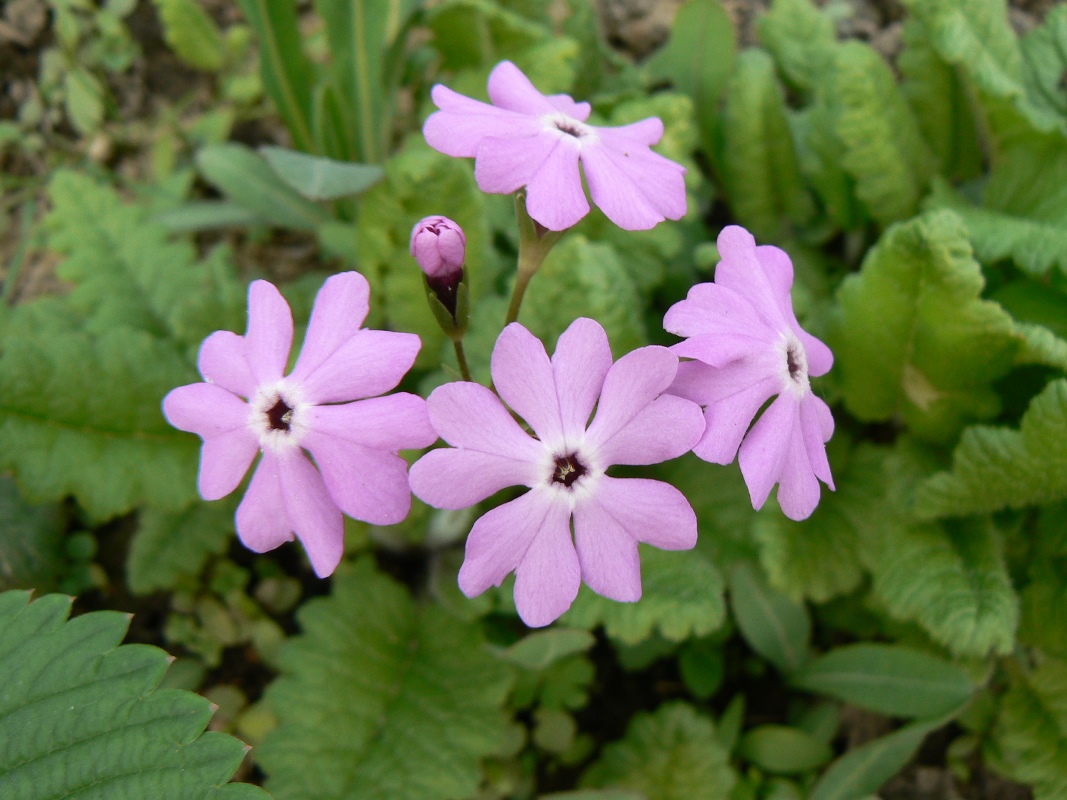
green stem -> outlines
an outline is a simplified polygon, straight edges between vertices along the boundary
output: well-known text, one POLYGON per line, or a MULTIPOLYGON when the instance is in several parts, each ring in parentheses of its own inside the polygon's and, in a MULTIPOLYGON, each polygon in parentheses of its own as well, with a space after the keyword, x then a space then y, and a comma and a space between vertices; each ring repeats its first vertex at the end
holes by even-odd
POLYGON ((453 339, 453 344, 461 375, 465 381, 473 382, 473 380, 465 354, 461 339, 453 339))
POLYGON ((565 231, 554 231, 548 230, 537 224, 527 213, 525 201, 525 190, 520 190, 516 195, 515 201, 516 213, 519 230, 519 248, 516 280, 505 323, 507 325, 517 320, 529 282, 540 268, 549 252, 562 236, 565 231))

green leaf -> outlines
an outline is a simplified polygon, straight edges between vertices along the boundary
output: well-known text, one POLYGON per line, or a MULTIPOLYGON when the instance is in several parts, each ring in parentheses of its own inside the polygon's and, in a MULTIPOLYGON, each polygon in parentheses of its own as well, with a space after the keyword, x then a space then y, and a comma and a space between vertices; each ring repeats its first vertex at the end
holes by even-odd
POLYGON ((244 145, 233 143, 205 146, 196 155, 197 167, 204 179, 231 200, 255 213, 270 223, 280 227, 313 230, 330 218, 325 211, 296 192, 261 157, 244 145))
POLYGON ((952 470, 934 475, 918 488, 916 512, 925 518, 978 513, 1054 502, 1067 496, 1067 380, 1060 379, 1050 383, 1031 403, 1022 419, 1019 430, 978 425, 966 430, 953 456, 952 470))
POLYGON ((1010 316, 996 303, 979 299, 984 285, 981 269, 972 257, 965 229, 955 214, 938 210, 890 228, 864 260, 860 274, 847 277, 836 292, 840 307, 831 319, 827 339, 836 356, 837 376, 845 403, 851 412, 864 421, 887 420, 900 413, 915 434, 933 440, 950 440, 969 419, 993 416, 999 409, 999 399, 988 384, 1010 371, 1019 342, 1010 316))
POLYGON ((736 39, 732 21, 719 0, 690 0, 677 10, 667 44, 648 60, 646 66, 652 78, 665 78, 671 81, 675 89, 690 96, 697 112, 697 119, 706 144, 711 142, 718 122, 718 104, 732 70, 736 46, 736 39))
POLYGON ((643 590, 641 599, 635 603, 619 603, 600 596, 583 586, 570 610, 562 617, 563 623, 589 629, 603 625, 608 636, 627 644, 637 644, 648 638, 656 631, 669 641, 680 641, 692 636, 703 636, 716 630, 722 625, 725 615, 722 577, 715 565, 700 547, 690 551, 665 551, 641 545, 641 553, 643 590))
POLYGON ((1067 662, 1047 659, 1031 672, 1022 674, 1016 669, 1010 690, 1003 696, 994 732, 994 738, 999 762, 1008 768, 1010 777, 1034 786, 1036 800, 1053 800, 1067 794, 1067 662))
POLYGON ((928 733, 947 723, 948 719, 942 718, 931 721, 916 721, 889 734, 852 749, 832 763, 810 791, 809 800, 858 800, 874 793, 913 758, 928 733))
POLYGON ((794 602, 784 595, 771 589, 753 567, 739 562, 730 573, 730 587, 731 607, 740 632, 750 647, 773 664, 778 670, 787 675, 794 673, 806 664, 811 633, 811 621, 804 606, 794 602))
POLYGON ((157 689, 170 661, 165 651, 144 645, 119 646, 131 619, 127 615, 109 611, 92 612, 67 621, 71 603, 69 596, 48 595, 30 603, 27 591, 0 594, 0 671, 6 676, 0 689, 0 795, 11 800, 70 797, 132 798, 165 797, 169 800, 250 800, 269 797, 255 786, 225 783, 240 764, 247 748, 229 735, 204 731, 213 713, 209 701, 187 691, 157 689))
POLYGON ((684 702, 663 703, 653 714, 640 713, 630 722, 624 739, 606 745, 597 761, 583 773, 580 783, 581 787, 618 787, 641 792, 647 800, 727 800, 737 778, 729 764, 728 753, 718 740, 712 722, 684 702))
POLYGON ((235 500, 209 503, 195 503, 188 509, 174 514, 151 510, 142 512, 137 530, 131 543, 126 564, 127 585, 134 594, 146 594, 154 591, 174 588, 182 577, 197 577, 210 555, 223 553, 235 534, 234 523, 235 500))
POLYGON ((266 223, 260 216, 240 205, 229 201, 215 200, 189 202, 162 212, 152 217, 152 222, 159 224, 172 234, 198 233, 204 231, 230 227, 246 227, 266 223))
POLYGON ((872 711, 894 716, 936 717, 949 713, 969 699, 976 688, 961 668, 932 655, 897 645, 863 643, 836 648, 810 662, 790 679, 793 685, 815 693, 827 695, 872 711))
POLYGON ((526 636, 507 649, 504 653, 505 658, 515 664, 531 670, 543 670, 553 663, 569 656, 589 650, 595 643, 595 639, 588 631, 558 628, 546 631, 536 631, 526 636))
POLYGON ((937 54, 923 25, 915 17, 905 20, 903 28, 904 47, 897 61, 902 76, 901 89, 916 119, 925 141, 929 143, 938 160, 941 175, 954 180, 976 178, 983 170, 983 156, 972 95, 959 72, 937 54))
POLYGON ((892 71, 882 56, 868 46, 852 40, 836 49, 832 67, 832 80, 829 90, 829 102, 834 114, 834 130, 843 149, 840 155, 841 164, 856 182, 855 191, 872 217, 883 226, 913 216, 936 167, 933 155, 923 138, 916 120, 898 87, 892 71))
POLYGON ((1021 592, 1021 615, 1018 636, 1020 644, 1041 649, 1044 653, 1060 658, 1067 658, 1067 536, 1067 506, 1060 504, 1042 509, 1037 526, 1037 537, 1028 537, 1034 542, 1029 569, 1029 581, 1021 592))
POLYGON ((1030 101, 1053 117, 1067 118, 1067 89, 1061 81, 1067 68, 1067 7, 1060 6, 1050 9, 1043 23, 1026 34, 1020 42, 1024 63, 1023 80, 1030 101))
POLYGON ((760 43, 773 55, 779 69, 787 81, 796 88, 809 93, 813 92, 830 66, 837 48, 836 36, 833 19, 808 0, 774 0, 768 13, 761 15, 756 22, 760 43))
POLYGON ((783 96, 775 76, 773 61, 766 52, 756 49, 746 49, 740 54, 728 85, 724 118, 724 140, 722 164, 723 179, 731 208, 736 217, 760 239, 777 239, 783 234, 783 225, 804 224, 814 215, 814 205, 801 178, 790 130, 786 120, 783 96))
POLYGON ((752 728, 743 735, 739 743, 738 755, 761 769, 774 773, 791 774, 807 772, 831 760, 833 751, 828 744, 819 741, 801 729, 782 725, 767 724, 752 728))
POLYGON ((380 166, 343 162, 323 157, 309 155, 279 147, 265 146, 258 150, 278 175, 290 186, 306 198, 312 200, 331 200, 363 193, 384 177, 384 171, 380 166))
POLYGON ((725 658, 721 643, 708 637, 686 641, 678 651, 678 667, 680 675, 686 687, 693 696, 706 700, 715 694, 721 686, 725 672, 725 658))
POLYGON ((197 0, 152 0, 162 23, 164 39, 170 48, 188 65, 203 71, 216 72, 222 68, 226 59, 225 45, 222 36, 214 22, 197 0))
POLYGON ((975 206, 939 179, 925 205, 929 208, 946 208, 956 213, 965 225, 976 254, 982 261, 990 263, 1009 258, 1022 270, 1034 276, 1045 276, 1054 266, 1067 275, 1067 229, 1059 219, 1040 220, 975 206))
POLYGON ((56 505, 30 506, 23 501, 13 480, 3 477, 0 481, 0 591, 17 588, 44 590, 52 589, 59 578, 65 562, 64 541, 61 515, 56 505))
POLYGON ((104 88, 98 79, 85 67, 75 67, 64 74, 64 88, 67 114, 74 128, 83 136, 87 136, 97 131, 101 125, 104 117, 104 88))
POLYGON ((1030 364, 1038 364, 1052 367, 1067 372, 1067 340, 1058 337, 1050 330, 1042 325, 1027 323, 1017 323, 1016 330, 1023 340, 1023 346, 1016 358, 1016 363, 1021 365, 1030 364))
POLYGON ((276 106, 298 149, 311 152, 314 144, 310 122, 311 106, 312 67, 302 50, 301 33, 294 0, 239 0, 242 11, 259 38, 260 67, 264 88, 276 106))
POLYGON ((282 674, 267 690, 267 698, 279 721, 259 749, 256 757, 268 775, 267 789, 283 800, 388 797, 403 800, 460 798, 474 795, 480 783, 479 760, 498 752, 507 737, 507 720, 501 709, 512 683, 512 670, 489 653, 477 627, 454 618, 437 606, 418 607, 407 591, 365 561, 335 576, 332 596, 307 602, 296 615, 304 632, 284 645, 277 658, 282 674))

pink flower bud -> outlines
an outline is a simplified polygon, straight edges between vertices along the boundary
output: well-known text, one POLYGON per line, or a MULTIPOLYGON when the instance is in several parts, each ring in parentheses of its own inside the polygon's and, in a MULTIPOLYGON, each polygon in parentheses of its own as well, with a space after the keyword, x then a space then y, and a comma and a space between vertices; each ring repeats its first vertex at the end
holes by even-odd
POLYGON ((459 225, 446 217, 435 215, 420 220, 413 228, 410 241, 410 252, 428 278, 444 277, 462 271, 465 255, 465 236, 459 225))

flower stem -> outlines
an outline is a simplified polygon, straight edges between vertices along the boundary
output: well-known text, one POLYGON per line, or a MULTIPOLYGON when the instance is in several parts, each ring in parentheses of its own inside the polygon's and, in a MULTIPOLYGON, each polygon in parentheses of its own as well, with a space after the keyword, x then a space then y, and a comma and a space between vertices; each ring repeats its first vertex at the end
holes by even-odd
POLYGON ((540 268, 546 256, 565 231, 551 231, 536 223, 528 214, 525 202, 526 193, 524 189, 516 193, 515 202, 516 214, 519 230, 519 242, 518 265, 514 289, 507 314, 505 325, 517 320, 525 293, 530 281, 540 268))
POLYGON ((452 339, 453 344, 457 360, 462 378, 466 381, 473 382, 473 380, 465 354, 461 339, 452 339))

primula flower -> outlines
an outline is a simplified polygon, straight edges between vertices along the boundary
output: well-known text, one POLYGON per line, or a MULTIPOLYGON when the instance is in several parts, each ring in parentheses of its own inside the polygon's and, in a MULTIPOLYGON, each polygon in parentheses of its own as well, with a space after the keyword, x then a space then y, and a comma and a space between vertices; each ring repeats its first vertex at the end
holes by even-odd
POLYGON ((288 304, 273 285, 260 279, 249 286, 249 323, 245 336, 217 330, 202 343, 198 367, 206 382, 177 387, 164 398, 163 411, 171 425, 203 437, 198 489, 205 500, 216 500, 232 492, 241 482, 258 451, 263 455, 236 513, 236 529, 243 544, 255 552, 269 551, 296 536, 301 541, 319 578, 332 574, 343 552, 343 512, 355 518, 382 525, 402 521, 411 509, 405 462, 396 450, 429 446, 436 439, 422 398, 404 393, 376 397, 395 388, 412 365, 422 343, 416 335, 359 328, 368 313, 369 286, 362 274, 347 272, 330 277, 318 293, 301 353, 291 374, 284 376, 293 337, 293 320, 288 304), (303 449, 310 450, 318 469, 304 456, 303 449))
POLYGON ((663 123, 655 117, 618 127, 597 127, 586 124, 592 107, 563 94, 543 96, 514 64, 504 60, 493 69, 487 85, 492 105, 468 98, 440 85, 433 86, 432 97, 439 110, 428 118, 422 131, 430 146, 450 156, 476 158, 475 175, 479 188, 488 193, 512 193, 525 186, 527 211, 533 219, 549 230, 562 231, 576 224, 589 210, 578 167, 581 162, 593 202, 615 223, 626 230, 648 230, 664 219, 679 219, 686 213, 685 168, 648 149, 663 137, 663 123))
POLYGON ((551 361, 541 342, 517 322, 504 328, 492 354, 492 378, 501 398, 532 427, 534 437, 524 432, 495 393, 478 384, 457 381, 435 389, 427 401, 431 421, 442 438, 453 447, 430 451, 411 467, 410 480, 414 494, 437 508, 464 509, 509 486, 526 485, 530 491, 482 515, 469 533, 458 585, 467 596, 476 596, 515 571, 515 601, 520 616, 530 626, 547 626, 572 604, 582 580, 595 591, 617 601, 636 601, 641 595, 638 541, 665 549, 693 548, 697 537, 696 516, 684 496, 675 488, 658 480, 609 478, 604 471, 614 464, 647 465, 678 457, 699 440, 704 425, 698 405, 664 393, 675 377, 679 360, 666 347, 638 348, 613 364, 605 330, 593 320, 579 318, 561 336, 551 361))
POLYGON ((693 285, 686 299, 669 308, 664 320, 665 330, 689 338, 671 348, 677 355, 697 360, 682 363, 670 391, 705 406, 706 430, 693 452, 711 463, 729 464, 739 452, 739 464, 755 508, 761 508, 774 484, 779 483, 778 501, 785 515, 798 521, 809 516, 820 501, 819 479, 834 489, 824 443, 830 439, 835 425, 827 404, 810 390, 809 376, 821 376, 830 370, 834 359, 829 347, 800 328, 792 308, 793 267, 787 254, 776 246, 757 246, 751 234, 740 226, 728 226, 720 233, 717 244, 721 259, 715 269, 715 282, 693 285), (749 431, 752 420, 766 401, 777 396, 749 431))
POLYGON ((420 220, 413 228, 410 239, 410 252, 428 279, 443 278, 462 272, 465 256, 465 236, 460 226, 448 218, 438 215, 434 215, 420 220))

